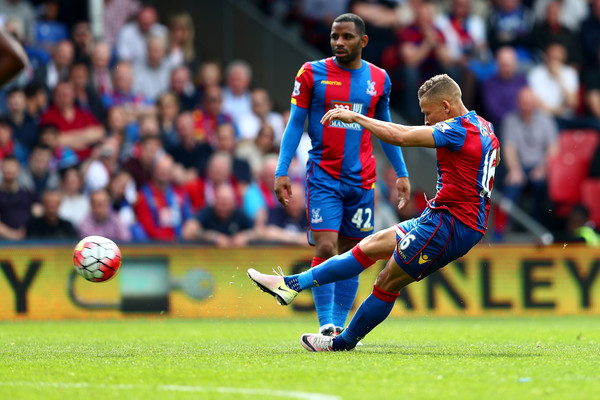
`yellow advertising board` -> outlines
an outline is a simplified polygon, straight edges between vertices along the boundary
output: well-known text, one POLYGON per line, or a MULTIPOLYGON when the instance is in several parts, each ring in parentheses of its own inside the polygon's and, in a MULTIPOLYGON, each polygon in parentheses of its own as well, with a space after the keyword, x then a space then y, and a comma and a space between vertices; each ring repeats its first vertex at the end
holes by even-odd
MULTIPOLYGON (((306 247, 257 247, 221 249, 190 245, 122 245, 123 265, 118 277, 109 282, 91 283, 74 274, 71 264, 72 248, 64 245, 1 247, 0 256, 0 320, 37 319, 83 319, 135 317, 142 315, 165 315, 190 318, 216 318, 289 317, 314 312, 310 291, 301 294, 291 307, 280 307, 273 298, 257 290, 246 277, 246 268, 253 267, 266 272, 280 265, 284 273, 300 272, 310 265, 313 249, 306 247)), ((418 315, 509 315, 556 314, 600 314, 600 252, 591 248, 575 246, 555 247, 504 246, 483 244, 476 247, 466 256, 420 282, 412 284, 403 291, 391 316, 418 315)), ((363 273, 356 305, 370 294, 374 280, 384 263, 378 263, 363 273)))

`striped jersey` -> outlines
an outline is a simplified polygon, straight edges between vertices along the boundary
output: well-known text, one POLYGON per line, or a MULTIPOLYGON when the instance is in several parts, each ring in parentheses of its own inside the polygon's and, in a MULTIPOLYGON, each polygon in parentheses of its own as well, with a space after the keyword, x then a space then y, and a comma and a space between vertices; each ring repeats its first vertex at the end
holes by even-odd
POLYGON ((382 120, 389 121, 389 97, 391 89, 391 82, 385 70, 363 60, 360 68, 355 70, 345 69, 336 64, 334 57, 305 63, 297 73, 291 103, 308 110, 308 132, 313 146, 309 153, 309 160, 317 164, 331 176, 345 183, 371 189, 376 179, 376 162, 372 152, 371 133, 355 123, 348 124, 335 120, 324 127, 320 122, 321 117, 329 110, 335 108, 344 108, 382 120))
POLYGON ((437 123, 432 128, 436 147, 438 176, 436 188, 436 196, 428 202, 428 207, 434 209, 446 209, 462 222, 473 229, 484 233, 487 228, 487 222, 490 206, 490 197, 492 189, 496 164, 496 158, 499 151, 499 142, 494 132, 492 124, 476 114, 473 110, 464 115, 437 123))

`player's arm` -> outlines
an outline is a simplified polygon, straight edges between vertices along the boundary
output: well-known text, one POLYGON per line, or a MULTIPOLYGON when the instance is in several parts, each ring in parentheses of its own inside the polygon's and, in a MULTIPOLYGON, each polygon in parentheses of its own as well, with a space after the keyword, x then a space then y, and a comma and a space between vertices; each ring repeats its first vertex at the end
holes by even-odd
POLYGON ((278 163, 275 174, 275 193, 279 201, 282 205, 287 206, 289 199, 292 195, 291 184, 288 174, 288 169, 297 149, 304 130, 304 124, 308 113, 307 109, 291 104, 290 117, 282 138, 278 163))
POLYGON ((0 85, 3 85, 17 75, 27 64, 27 57, 24 50, 17 40, 4 30, 0 28, 0 85))
POLYGON ((404 147, 424 147, 435 148, 435 141, 432 133, 434 128, 427 126, 409 126, 382 121, 377 120, 352 111, 341 109, 331 109, 322 117, 321 122, 324 125, 333 120, 339 120, 345 123, 357 123, 370 132, 383 142, 404 147))
MULTIPOLYGON (((402 210, 409 200, 411 195, 411 188, 408 173, 401 149, 400 147, 384 142, 379 139, 383 151, 393 167, 397 177, 396 182, 396 186, 398 197, 398 210, 402 210)), ((389 109, 386 104, 386 107, 377 108, 374 117, 380 121, 391 122, 391 117, 389 109)))

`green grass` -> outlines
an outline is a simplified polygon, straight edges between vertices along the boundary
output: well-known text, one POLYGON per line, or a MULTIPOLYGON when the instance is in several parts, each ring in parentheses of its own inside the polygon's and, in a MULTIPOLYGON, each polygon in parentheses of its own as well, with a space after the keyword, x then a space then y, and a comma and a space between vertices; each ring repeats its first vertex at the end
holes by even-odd
POLYGON ((201 399, 308 399, 323 400, 346 399, 600 399, 600 319, 596 317, 545 317, 539 318, 395 318, 386 321, 367 337, 357 351, 342 353, 308 353, 299 346, 298 337, 302 332, 315 330, 315 319, 275 320, 211 320, 143 319, 115 321, 22 322, 0 323, 0 399, 201 399))

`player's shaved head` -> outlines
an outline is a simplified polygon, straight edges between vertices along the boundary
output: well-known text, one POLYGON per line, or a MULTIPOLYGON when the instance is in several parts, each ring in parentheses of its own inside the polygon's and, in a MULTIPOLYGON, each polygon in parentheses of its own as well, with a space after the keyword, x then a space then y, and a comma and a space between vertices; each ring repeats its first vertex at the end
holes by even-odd
POLYGON ((446 100, 452 103, 460 102, 462 95, 460 87, 455 81, 446 74, 441 74, 433 77, 426 81, 418 90, 418 97, 420 101, 439 101, 446 100))
POLYGON ((362 18, 355 14, 351 13, 342 14, 335 19, 333 23, 351 22, 355 25, 356 31, 358 35, 362 37, 366 32, 365 24, 362 18))

